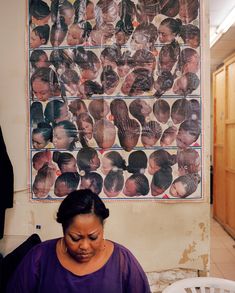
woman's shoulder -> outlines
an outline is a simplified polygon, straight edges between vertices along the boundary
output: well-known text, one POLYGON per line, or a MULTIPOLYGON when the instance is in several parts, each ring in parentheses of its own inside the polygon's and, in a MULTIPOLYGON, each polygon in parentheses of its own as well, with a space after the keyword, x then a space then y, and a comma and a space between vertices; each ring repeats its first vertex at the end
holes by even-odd
POLYGON ((39 258, 45 254, 51 253, 52 250, 55 250, 56 244, 58 240, 59 239, 51 239, 42 242, 34 246, 30 251, 31 255, 38 255, 39 258))

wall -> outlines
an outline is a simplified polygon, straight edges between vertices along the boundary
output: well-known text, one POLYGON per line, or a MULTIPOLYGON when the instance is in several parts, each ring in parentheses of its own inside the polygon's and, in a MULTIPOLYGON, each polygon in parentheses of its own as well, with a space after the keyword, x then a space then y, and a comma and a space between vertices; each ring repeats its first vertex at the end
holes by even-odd
MULTIPOLYGON (((154 201, 142 202, 107 202, 112 215, 106 224, 106 237, 123 244, 131 249, 137 257, 147 272, 167 270, 179 268, 208 271, 209 241, 209 162, 209 115, 204 115, 206 128, 204 137, 208 152, 204 156, 204 180, 207 184, 204 188, 205 198, 204 202, 170 204, 158 203, 154 201)), ((58 205, 54 203, 43 204, 30 202, 27 187, 28 170, 27 155, 27 136, 26 71, 25 31, 26 9, 23 1, 4 1, 2 5, 0 21, 0 27, 2 39, 2 44, 0 48, 1 56, 1 71, 0 86, 1 90, 0 105, 0 120, 9 154, 14 166, 15 178, 15 192, 14 209, 7 209, 5 235, 29 235, 34 232, 38 232, 43 239, 61 236, 61 229, 54 219, 58 205), (41 224, 41 230, 36 230, 36 224, 41 224)), ((208 113, 209 105, 209 89, 204 86, 209 84, 208 74, 206 70, 202 76, 205 94, 204 101, 204 112, 208 113)), ((204 37, 206 40, 207 32, 206 30, 204 37)), ((203 24, 207 27, 207 21, 203 24)))

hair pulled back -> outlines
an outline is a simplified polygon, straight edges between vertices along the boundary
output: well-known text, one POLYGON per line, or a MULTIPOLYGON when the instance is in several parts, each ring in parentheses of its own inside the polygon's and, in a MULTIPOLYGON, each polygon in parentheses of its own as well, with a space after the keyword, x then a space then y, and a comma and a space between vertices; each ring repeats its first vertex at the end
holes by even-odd
POLYGON ((94 193, 88 189, 82 190, 77 190, 70 193, 61 203, 57 213, 57 222, 62 224, 63 231, 65 232, 66 230, 72 222, 75 216, 85 214, 93 214, 97 216, 100 220, 103 226, 104 221, 109 215, 109 209, 107 209, 105 205, 98 195, 94 193))

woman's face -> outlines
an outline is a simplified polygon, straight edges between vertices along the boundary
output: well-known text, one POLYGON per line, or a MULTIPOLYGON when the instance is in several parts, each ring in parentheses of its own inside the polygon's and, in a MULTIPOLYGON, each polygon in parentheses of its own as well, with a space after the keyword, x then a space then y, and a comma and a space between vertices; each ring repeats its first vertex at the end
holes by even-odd
POLYGON ((104 185, 103 190, 107 197, 117 197, 119 195, 120 191, 116 191, 111 189, 112 190, 107 190, 105 187, 104 185))
POLYGON ((93 125, 90 123, 86 121, 81 121, 80 124, 79 130, 81 130, 83 134, 84 134, 87 139, 91 139, 93 134, 93 125))
POLYGON ((141 109, 141 114, 145 117, 149 116, 150 112, 151 114, 152 109, 150 105, 148 104, 143 100, 140 101, 141 109))
POLYGON ((77 163, 75 158, 71 158, 66 164, 62 164, 61 168, 61 172, 63 173, 70 172, 77 172, 77 163))
POLYGON ((119 65, 117 68, 117 70, 119 77, 122 77, 120 78, 124 77, 130 72, 131 68, 128 64, 123 64, 125 65, 119 65))
POLYGON ((186 38, 185 43, 191 47, 193 48, 197 48, 198 47, 200 42, 200 38, 198 36, 194 36, 190 38, 186 38))
POLYGON ((176 137, 176 143, 178 147, 183 149, 186 148, 196 141, 196 140, 195 136, 190 134, 189 131, 183 130, 185 129, 180 129, 178 132, 177 136, 176 137))
POLYGON ((128 95, 130 91, 135 80, 135 74, 133 73, 131 73, 127 75, 122 85, 121 90, 123 94, 128 95))
POLYGON ((127 179, 125 183, 124 190, 123 188, 123 192, 126 196, 130 196, 131 197, 139 195, 138 193, 137 195, 136 185, 135 181, 131 179, 127 179))
POLYGON ((183 72, 182 73, 184 74, 188 72, 197 73, 199 69, 200 63, 200 59, 198 55, 198 54, 195 53, 191 58, 190 61, 185 64, 183 68, 183 72))
POLYGON ((53 143, 55 147, 55 148, 60 149, 69 149, 69 147, 73 140, 73 138, 68 136, 65 129, 61 126, 58 126, 54 128, 53 133, 53 143))
POLYGON ((170 43, 175 39, 175 35, 168 26, 164 25, 160 25, 159 28, 158 33, 159 37, 159 41, 162 43, 170 43))
POLYGON ((70 114, 68 110, 67 103, 63 103, 65 104, 60 108, 60 117, 56 119, 55 120, 56 123, 58 123, 65 120, 70 120, 70 114))
POLYGON ((191 11, 190 12, 188 5, 186 4, 182 4, 181 2, 179 10, 179 17, 181 20, 183 24, 185 24, 190 23, 193 19, 191 11))
POLYGON ((162 194, 162 193, 166 190, 153 184, 153 181, 151 184, 151 195, 153 196, 157 196, 162 194))
POLYGON ((66 32, 63 31, 59 29, 58 28, 52 36, 51 34, 50 41, 52 46, 55 47, 59 46, 64 40, 66 35, 66 32))
POLYGON ((97 154, 96 153, 92 159, 91 159, 90 163, 90 167, 91 171, 93 171, 97 170, 100 166, 100 160, 97 154))
POLYGON ((101 67, 100 63, 94 63, 94 65, 92 69, 80 69, 81 73, 81 76, 83 80, 95 80, 97 77, 99 73, 100 67, 101 67))
POLYGON ((48 141, 45 141, 45 140, 42 134, 40 133, 36 133, 32 135, 32 140, 33 148, 37 149, 41 149, 45 147, 48 143, 48 141))
POLYGON ((132 38, 130 42, 130 46, 132 50, 147 49, 149 49, 150 45, 148 41, 147 35, 146 37, 143 33, 144 32, 138 31, 133 33, 132 38))
POLYGON ((160 170, 160 167, 157 165, 156 164, 154 160, 155 159, 149 158, 148 172, 150 175, 154 175, 154 173, 160 170))
POLYGON ((49 83, 47 82, 42 81, 40 78, 36 78, 33 82, 32 85, 32 89, 34 94, 37 98, 40 101, 44 102, 49 100, 49 98, 53 96, 53 93, 51 88, 50 87, 49 83))
POLYGON ((154 136, 150 136, 152 137, 145 135, 142 134, 141 137, 141 141, 144 147, 150 147, 155 145, 157 141, 157 138, 154 136))
POLYGON ((46 179, 47 180, 39 181, 35 184, 33 186, 33 193, 34 193, 36 197, 40 198, 44 198, 45 197, 49 194, 51 186, 51 184, 50 180, 46 179))
POLYGON ((55 183, 54 192, 54 194, 58 197, 62 197, 67 195, 72 191, 71 188, 68 187, 66 183, 62 181, 59 181, 55 183))
POLYGON ((129 39, 128 34, 127 36, 124 32, 120 31, 115 34, 116 44, 121 46, 125 44, 128 40, 129 39))
POLYGON ((102 18, 104 23, 111 23, 115 22, 116 19, 118 15, 118 5, 113 1, 112 5, 109 6, 107 13, 102 13, 102 18))
POLYGON ((99 219, 96 215, 92 214, 82 214, 74 217, 72 223, 67 229, 64 234, 64 239, 67 250, 71 257, 76 261, 80 263, 87 263, 91 261, 94 257, 98 258, 102 251, 104 247, 103 231, 103 227, 99 219))
POLYGON ((73 23, 74 15, 74 9, 64 9, 63 12, 62 16, 64 17, 65 22, 68 26, 73 23))
POLYGON ((184 95, 187 89, 187 83, 188 85, 187 78, 185 76, 181 76, 183 77, 178 78, 175 82, 173 86, 173 92, 176 94, 180 95, 184 95))
POLYGON ((165 124, 166 124, 169 119, 170 115, 170 112, 168 111, 164 112, 160 111, 159 112, 156 116, 157 120, 162 123, 165 124))
POLYGON ((108 171, 111 171, 113 167, 113 165, 112 161, 108 158, 104 156, 103 158, 102 156, 102 159, 101 170, 104 175, 106 175, 110 172, 108 171))
POLYGON ((50 66, 50 64, 48 60, 48 58, 46 54, 44 54, 40 56, 39 59, 35 64, 35 65, 37 68, 48 67, 50 66))
POLYGON ((30 48, 37 48, 44 44, 45 43, 45 39, 42 39, 36 34, 35 33, 33 30, 30 35, 30 48))
POLYGON ((84 41, 83 37, 82 36, 84 32, 78 25, 71 25, 68 31, 67 38, 67 44, 70 46, 75 46, 83 43, 84 41))
POLYGON ((90 20, 95 18, 94 7, 94 3, 91 2, 87 4, 86 8, 86 12, 84 18, 86 20, 90 20))
POLYGON ((169 191, 170 195, 172 195, 174 197, 180 198, 184 197, 184 196, 186 193, 185 185, 180 181, 176 182, 174 182, 171 186, 169 191))

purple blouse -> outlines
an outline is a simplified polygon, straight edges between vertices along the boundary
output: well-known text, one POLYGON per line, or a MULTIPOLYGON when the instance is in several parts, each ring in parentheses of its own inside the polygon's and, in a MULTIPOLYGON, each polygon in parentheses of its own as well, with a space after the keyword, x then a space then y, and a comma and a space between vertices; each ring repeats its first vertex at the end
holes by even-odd
POLYGON ((41 243, 30 250, 30 251, 19 265, 10 282, 7 289, 7 293, 31 293, 29 292, 38 293, 36 292, 45 293, 67 293, 65 292, 71 293, 75 292, 82 293, 141 293, 150 293, 149 285, 145 273, 136 259, 128 249, 119 244, 113 242, 114 244, 114 251, 105 265, 95 272, 82 276, 78 276, 69 271, 61 265, 56 254, 56 244, 59 239, 53 239, 41 243))

